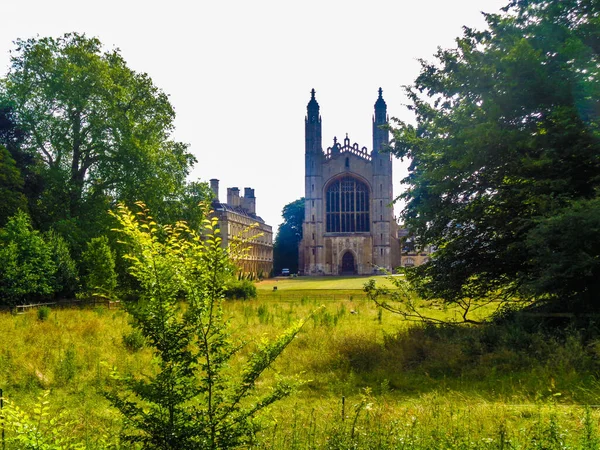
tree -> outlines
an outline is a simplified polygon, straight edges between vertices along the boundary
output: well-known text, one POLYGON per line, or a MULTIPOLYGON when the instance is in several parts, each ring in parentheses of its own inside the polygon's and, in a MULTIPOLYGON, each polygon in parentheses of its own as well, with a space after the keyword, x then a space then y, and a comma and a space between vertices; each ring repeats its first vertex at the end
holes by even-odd
POLYGON ((115 257, 109 246, 107 236, 99 236, 101 237, 91 239, 87 244, 86 249, 82 255, 82 264, 84 271, 84 286, 87 292, 92 293, 97 291, 101 291, 105 293, 112 293, 115 289, 117 285, 117 275, 115 271, 115 257))
POLYGON ((243 345, 231 336, 222 309, 225 283, 235 272, 229 256, 232 249, 222 249, 216 218, 204 220, 206 235, 201 236, 182 221, 173 226, 160 227, 149 215, 142 204, 140 213, 134 214, 121 204, 115 217, 118 221, 121 240, 128 246, 129 271, 140 283, 140 302, 125 305, 134 319, 134 326, 140 330, 155 356, 156 366, 150 375, 138 378, 116 376, 119 385, 107 397, 128 418, 124 439, 129 442, 140 442, 143 448, 178 449, 210 449, 235 447, 249 442, 257 427, 254 415, 275 401, 291 393, 296 382, 282 379, 265 392, 257 392, 256 381, 291 342, 305 322, 298 322, 275 341, 261 344, 242 368, 234 373, 229 365, 243 345))
POLYGON ((185 145, 170 140, 175 114, 166 94, 156 87, 148 76, 129 70, 118 49, 103 52, 100 40, 73 33, 57 38, 37 38, 17 41, 7 76, 0 84, 0 104, 10 105, 10 118, 20 132, 19 150, 39 162, 45 183, 39 199, 43 206, 39 221, 46 220, 46 228, 61 220, 86 231, 104 214, 106 199, 134 201, 142 199, 158 209, 164 202, 185 189, 185 178, 194 159, 185 145))
POLYGON ((600 46, 599 3, 586 0, 520 0, 511 2, 502 15, 486 15, 488 29, 480 33, 466 27, 455 49, 437 51, 437 63, 422 62, 422 69, 414 85, 406 89, 418 122, 416 126, 400 122, 394 127, 393 154, 411 161, 406 183, 409 189, 401 196, 407 203, 402 217, 420 245, 433 245, 438 248, 428 264, 408 271, 408 279, 414 283, 422 295, 440 297, 450 302, 491 297, 554 302, 565 308, 598 301, 600 270, 599 235, 580 231, 580 227, 598 227, 600 168, 600 46), (560 283, 547 282, 560 271, 560 283), (577 258, 576 266, 569 266, 575 254, 577 258))
POLYGON ((53 262, 56 268, 56 273, 54 279, 54 295, 59 298, 64 298, 73 297, 79 290, 80 286, 79 279, 79 275, 76 262, 71 255, 71 251, 65 239, 54 231, 52 230, 45 234, 45 239, 50 248, 53 262))
POLYGON ((214 197, 208 183, 199 181, 189 182, 167 202, 163 202, 160 214, 156 219, 162 223, 174 223, 178 221, 183 221, 187 223, 189 227, 195 230, 200 230, 202 226, 205 212, 202 205, 209 201, 214 197))
POLYGON ((0 197, 2 201, 0 204, 0 226, 4 226, 9 218, 15 214, 18 210, 27 210, 27 200, 22 192, 24 183, 23 179, 20 172, 17 167, 15 162, 8 150, 0 144, 0 197))
POLYGON ((0 305, 13 307, 18 304, 22 304, 27 300, 31 301, 49 296, 54 292, 56 267, 52 259, 52 251, 49 245, 45 242, 40 233, 32 229, 29 217, 20 210, 15 216, 11 217, 5 227, 0 230, 0 288, 0 305))
POLYGON ((304 220, 305 212, 305 201, 303 197, 284 206, 282 213, 284 221, 280 226, 274 244, 274 269, 275 273, 280 273, 282 268, 289 268, 292 273, 298 273, 299 255, 298 247, 302 237, 302 224, 304 220))

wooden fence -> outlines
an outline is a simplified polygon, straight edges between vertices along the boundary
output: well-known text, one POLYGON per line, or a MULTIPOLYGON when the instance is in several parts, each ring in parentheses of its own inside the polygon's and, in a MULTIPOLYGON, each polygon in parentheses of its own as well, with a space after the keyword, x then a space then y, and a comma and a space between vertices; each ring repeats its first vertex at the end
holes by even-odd
POLYGON ((45 306, 53 308, 82 307, 89 307, 104 306, 109 309, 118 308, 120 305, 120 301, 112 301, 108 299, 99 297, 93 297, 88 299, 69 299, 52 302, 37 303, 33 304, 16 305, 15 308, 17 314, 23 314, 31 309, 36 309, 45 306))

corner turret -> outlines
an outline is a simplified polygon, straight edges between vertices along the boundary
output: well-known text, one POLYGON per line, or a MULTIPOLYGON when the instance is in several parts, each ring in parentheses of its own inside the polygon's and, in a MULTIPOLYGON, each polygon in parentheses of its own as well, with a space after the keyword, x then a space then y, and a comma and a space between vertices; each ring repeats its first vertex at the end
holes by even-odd
POLYGON ((307 106, 307 115, 305 119, 305 149, 306 153, 315 153, 322 152, 321 125, 321 119, 319 111, 319 106, 315 98, 315 90, 311 89, 311 98, 307 106))
POLYGON ((373 125, 373 153, 379 153, 381 149, 389 144, 389 131, 382 127, 388 124, 387 106, 382 96, 382 90, 380 87, 378 91, 379 96, 374 106, 373 125))

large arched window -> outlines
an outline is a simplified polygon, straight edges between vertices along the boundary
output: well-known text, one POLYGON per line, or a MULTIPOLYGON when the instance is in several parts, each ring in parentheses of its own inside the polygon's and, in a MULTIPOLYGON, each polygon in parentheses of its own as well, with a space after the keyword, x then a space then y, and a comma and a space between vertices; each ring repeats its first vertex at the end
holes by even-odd
POLYGON ((368 232, 370 228, 369 215, 369 190, 365 183, 351 177, 344 177, 331 183, 327 189, 326 196, 326 232, 368 232))

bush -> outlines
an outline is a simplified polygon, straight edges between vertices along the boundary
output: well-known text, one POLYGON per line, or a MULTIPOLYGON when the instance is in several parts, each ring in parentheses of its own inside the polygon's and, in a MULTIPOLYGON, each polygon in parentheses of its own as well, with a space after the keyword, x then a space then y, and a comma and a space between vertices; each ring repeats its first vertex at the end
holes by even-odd
POLYGON ((141 350, 145 345, 145 341, 144 337, 142 333, 138 328, 134 328, 131 332, 123 335, 122 340, 123 344, 129 351, 133 352, 137 352, 141 350))
MULTIPOLYGON (((79 449, 84 448, 84 444, 78 442, 76 431, 80 425, 79 421, 68 420, 64 411, 57 412, 51 408, 52 404, 49 399, 49 391, 45 391, 37 400, 33 407, 29 410, 24 410, 15 405, 10 401, 6 399, 6 406, 2 416, 2 446, 4 450, 4 424, 7 431, 6 449, 37 449, 41 450, 68 449, 79 449)), ((113 448, 111 443, 106 442, 103 436, 97 440, 98 448, 113 448)))
POLYGON ((37 311, 37 317, 39 321, 43 321, 47 320, 50 314, 51 310, 48 306, 41 306, 37 311))
POLYGON ((217 231, 217 219, 205 221, 206 236, 200 236, 181 221, 174 226, 160 227, 143 211, 136 215, 121 205, 116 218, 120 224, 122 240, 131 244, 126 258, 130 265, 129 271, 140 283, 140 300, 136 304, 124 303, 134 318, 133 325, 142 335, 154 354, 153 375, 142 378, 113 374, 118 384, 107 396, 111 402, 127 419, 123 435, 123 441, 139 444, 144 448, 179 449, 216 449, 246 446, 253 440, 258 426, 255 417, 259 411, 291 393, 297 383, 294 379, 278 379, 264 395, 256 392, 257 380, 294 338, 306 321, 299 321, 271 343, 263 342, 250 356, 237 375, 232 374, 229 363, 244 343, 232 343, 228 322, 223 316, 222 306, 224 281, 232 276, 233 269, 228 249, 222 247, 217 231), (183 305, 181 299, 182 293, 187 304, 183 305))
POLYGON ((60 384, 65 385, 72 380, 76 376, 78 369, 76 353, 75 347, 72 343, 65 351, 57 365, 55 369, 55 375, 57 380, 60 384))
POLYGON ((56 266, 52 260, 51 249, 38 232, 32 229, 29 216, 21 211, 14 216, 10 218, 5 228, 0 229, 0 286, 0 305, 13 306, 24 303, 26 299, 31 301, 50 296, 54 292, 55 282, 56 266))
POLYGON ((225 298, 230 299, 241 299, 245 300, 257 297, 257 292, 256 287, 252 281, 248 280, 233 280, 226 284, 224 292, 225 298))

